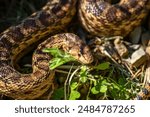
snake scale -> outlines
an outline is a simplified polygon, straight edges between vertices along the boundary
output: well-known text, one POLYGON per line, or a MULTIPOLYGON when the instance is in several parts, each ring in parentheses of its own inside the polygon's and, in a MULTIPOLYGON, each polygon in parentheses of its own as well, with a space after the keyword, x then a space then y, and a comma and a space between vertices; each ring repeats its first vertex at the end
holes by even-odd
MULTIPOLYGON (((7 96, 11 97, 15 99, 34 99, 40 96, 45 92, 52 86, 54 78, 54 71, 50 70, 48 62, 52 57, 48 54, 43 52, 42 49, 46 48, 57 47, 62 49, 66 52, 70 53, 73 57, 82 63, 87 64, 92 63, 93 59, 91 52, 87 45, 79 39, 79 37, 74 34, 70 33, 55 34, 59 31, 62 30, 69 24, 77 9, 78 13, 79 19, 82 25, 90 34, 98 36, 109 36, 120 35, 125 36, 131 32, 134 28, 140 24, 142 20, 146 15, 149 8, 149 0, 121 0, 115 4, 111 4, 106 0, 79 0, 81 1, 73 0, 49 0, 45 6, 39 11, 33 14, 21 22, 17 25, 9 28, 5 31, 1 33, 0 38, 0 93, 7 96), (33 44, 49 34, 54 35, 49 38, 40 44, 39 45, 33 54, 32 63, 33 72, 29 74, 22 74, 17 71, 14 67, 15 61, 18 57, 21 52, 32 44, 33 44)), ((138 99, 143 98, 150 92, 150 87, 149 85, 137 96, 138 99)))

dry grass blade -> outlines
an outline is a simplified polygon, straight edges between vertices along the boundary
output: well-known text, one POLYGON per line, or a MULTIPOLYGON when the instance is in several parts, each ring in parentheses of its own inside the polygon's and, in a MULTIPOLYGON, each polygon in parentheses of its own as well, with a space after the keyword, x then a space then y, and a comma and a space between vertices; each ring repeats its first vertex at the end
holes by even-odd
POLYGON ((144 85, 147 83, 150 83, 150 59, 147 63, 147 67, 145 73, 143 86, 144 85))

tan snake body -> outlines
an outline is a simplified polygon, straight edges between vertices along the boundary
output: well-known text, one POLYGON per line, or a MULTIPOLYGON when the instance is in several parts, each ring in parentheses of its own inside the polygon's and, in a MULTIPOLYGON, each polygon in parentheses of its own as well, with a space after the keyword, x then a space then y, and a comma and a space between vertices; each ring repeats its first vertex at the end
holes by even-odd
MULTIPOLYGON (((51 56, 45 53, 43 53, 42 49, 47 48, 56 47, 60 48, 69 53, 75 58, 79 61, 85 64, 91 63, 93 59, 92 55, 89 49, 78 37, 73 34, 69 33, 63 34, 58 34, 49 38, 45 41, 39 45, 35 52, 34 52, 32 65, 33 71, 31 74, 21 74, 14 68, 14 64, 17 58, 21 52, 32 44, 44 37, 50 34, 54 35, 53 34, 58 31, 64 29, 68 25, 72 18, 75 13, 75 8, 77 0, 49 0, 49 2, 43 7, 41 11, 34 13, 19 24, 17 26, 13 26, 9 28, 0 35, 0 93, 15 99, 34 99, 42 95, 53 83, 54 76, 54 72, 49 69, 49 61, 51 58, 51 56)), ((99 36, 108 36, 119 35, 126 36, 134 28, 141 23, 141 21, 146 15, 149 3, 149 0, 121 0, 118 4, 114 5, 110 5, 106 0, 80 0, 78 10, 79 8, 79 17, 82 24, 84 28, 92 34, 99 36)), ((142 93, 141 97, 146 95, 142 93)))
POLYGON ((114 36, 118 35, 125 36, 131 32, 135 27, 139 25, 147 13, 147 12, 149 8, 149 0, 119 0, 121 1, 117 4, 111 5, 111 4, 107 2, 105 2, 109 0, 81 0, 79 9, 80 17, 83 27, 92 34, 98 36, 114 36))

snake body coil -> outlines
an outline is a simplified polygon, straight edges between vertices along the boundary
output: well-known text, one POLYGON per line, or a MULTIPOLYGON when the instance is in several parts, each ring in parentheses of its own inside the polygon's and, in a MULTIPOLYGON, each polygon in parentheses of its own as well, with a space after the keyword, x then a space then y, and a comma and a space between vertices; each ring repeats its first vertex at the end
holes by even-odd
POLYGON ((118 35, 125 36, 131 32, 135 27, 139 25, 147 13, 149 6, 149 0, 120 0, 120 2, 116 4, 112 5, 108 2, 105 2, 109 0, 81 0, 79 9, 80 19, 85 29, 91 33, 92 34, 98 36, 114 36, 118 35))
MULTIPOLYGON (((69 33, 63 34, 58 34, 49 38, 45 41, 39 45, 35 52, 34 52, 32 65, 33 71, 31 74, 21 74, 14 68, 14 64, 17 57, 21 52, 32 44, 36 42, 42 38, 50 34, 54 35, 53 34, 58 31, 64 29, 68 25, 75 13, 75 7, 77 0, 49 0, 49 2, 43 7, 41 11, 34 13, 29 17, 22 21, 19 25, 10 27, 0 35, 0 93, 16 99, 32 99, 36 98, 40 96, 53 84, 54 72, 50 70, 48 64, 51 56, 45 53, 41 50, 45 48, 56 47, 60 48, 69 53, 81 62, 86 64, 91 63, 93 59, 89 49, 78 37, 73 34, 69 33)), ((124 36, 128 34, 131 30, 141 23, 141 20, 145 17, 147 10, 147 5, 149 2, 149 0, 122 0, 117 4, 111 5, 103 0, 80 0, 79 3, 79 17, 82 24, 84 28, 92 34, 99 36, 105 36, 120 35, 124 36)))
POLYGON ((51 86, 53 77, 53 71, 50 71, 48 66, 48 62, 50 58, 49 56, 44 54, 41 50, 37 50, 33 56, 33 73, 31 74, 22 74, 15 70, 13 66, 13 62, 14 60, 21 51, 30 45, 34 43, 43 37, 51 33, 51 34, 58 30, 61 30, 66 27, 66 26, 71 20, 75 12, 75 7, 76 1, 74 0, 52 0, 54 1, 49 0, 49 2, 43 7, 41 11, 34 13, 29 17, 21 22, 19 25, 11 27, 2 33, 0 39, 0 92, 3 94, 16 99, 33 99, 40 96, 41 95, 51 86))

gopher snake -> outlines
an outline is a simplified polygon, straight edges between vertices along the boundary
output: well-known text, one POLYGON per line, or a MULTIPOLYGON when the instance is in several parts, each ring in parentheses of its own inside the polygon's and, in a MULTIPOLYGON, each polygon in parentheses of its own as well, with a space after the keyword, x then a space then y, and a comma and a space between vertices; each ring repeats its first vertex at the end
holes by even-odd
MULTIPOLYGON (((58 34, 49 38, 38 46, 33 56, 33 61, 32 65, 33 71, 31 74, 22 74, 17 71, 13 66, 18 55, 25 49, 42 38, 50 34, 54 34, 59 30, 63 30, 69 23, 74 15, 76 10, 75 7, 78 0, 49 0, 45 6, 43 7, 41 11, 34 13, 19 24, 17 26, 13 26, 9 28, 0 35, 0 93, 6 95, 15 99, 32 99, 36 98, 40 96, 53 84, 54 72, 49 69, 48 61, 51 59, 51 56, 47 54, 42 51, 43 48, 58 47, 69 53, 80 62, 87 64, 92 62, 93 58, 88 47, 76 36, 70 33, 58 34)), ((104 36, 120 35, 125 36, 135 27, 140 24, 141 20, 145 17, 147 10, 147 4, 149 4, 149 0, 121 0, 118 4, 111 5, 105 0, 80 0, 78 10, 79 8, 79 18, 84 28, 92 34, 99 36, 104 36)))

